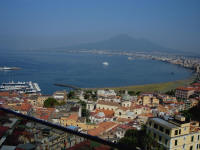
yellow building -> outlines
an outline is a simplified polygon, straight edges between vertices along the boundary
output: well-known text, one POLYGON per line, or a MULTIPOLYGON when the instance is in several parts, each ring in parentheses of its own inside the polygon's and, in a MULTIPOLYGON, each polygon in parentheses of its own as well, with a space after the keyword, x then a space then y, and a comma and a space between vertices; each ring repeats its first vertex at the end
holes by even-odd
POLYGON ((78 113, 73 113, 75 114, 72 114, 68 117, 61 117, 60 120, 60 124, 63 126, 75 126, 80 128, 84 130, 89 130, 93 129, 97 127, 96 125, 90 125, 83 122, 80 122, 78 119, 78 113))
POLYGON ((46 96, 42 95, 40 96, 38 96, 36 104, 38 105, 36 106, 43 107, 44 103, 44 101, 50 97, 51 96, 48 96, 44 95, 46 96))
POLYGON ((175 119, 171 120, 166 120, 159 118, 149 118, 148 122, 147 123, 147 133, 151 135, 155 141, 156 141, 163 146, 167 150, 195 150, 200 149, 200 132, 199 123, 197 122, 189 122, 185 121, 185 118, 181 116, 176 116, 175 119))
POLYGON ((121 106, 119 103, 106 101, 100 100, 99 100, 96 106, 97 110, 98 109, 113 110, 114 112, 117 108, 118 110, 118 107, 122 107, 121 106))
POLYGON ((159 105, 159 99, 155 98, 157 97, 144 96, 140 98, 139 98, 137 102, 137 104, 142 105, 150 105, 155 106, 159 105))

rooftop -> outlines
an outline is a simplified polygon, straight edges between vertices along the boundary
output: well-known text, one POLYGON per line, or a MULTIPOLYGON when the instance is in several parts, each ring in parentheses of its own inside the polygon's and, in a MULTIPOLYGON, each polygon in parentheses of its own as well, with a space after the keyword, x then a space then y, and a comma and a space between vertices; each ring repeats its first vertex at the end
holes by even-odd
MULTIPOLYGON (((70 140, 73 144, 67 144, 68 147, 66 147, 62 150, 70 149, 77 150, 83 149, 84 150, 90 149, 92 146, 92 149, 101 149, 101 150, 105 149, 109 150, 114 149, 132 149, 134 150, 134 148, 127 145, 115 143, 108 141, 102 139, 98 137, 95 136, 102 133, 106 131, 110 130, 118 125, 118 124, 111 122, 106 122, 100 123, 98 128, 95 133, 94 136, 80 132, 77 131, 72 129, 73 127, 71 129, 58 125, 45 121, 29 116, 22 114, 16 112, 11 110, 0 107, 0 114, 9 119, 14 118, 19 121, 18 122, 18 123, 10 128, 0 128, 0 131, 5 131, 1 133, 5 138, 5 143, 7 144, 1 144, 1 149, 3 145, 6 149, 8 145, 9 146, 13 146, 17 148, 23 149, 24 148, 32 149, 33 147, 38 148, 42 148, 43 149, 45 145, 49 146, 49 148, 56 148, 51 145, 51 142, 45 142, 46 136, 47 133, 48 135, 48 140, 49 138, 53 140, 55 136, 59 136, 59 134, 54 132, 57 130, 66 133, 61 136, 66 136, 66 140, 70 140), (48 128, 51 133, 50 134, 42 131, 44 130, 42 129, 47 129, 48 128), (10 135, 6 137, 5 130, 9 130, 10 135), (22 135, 27 138, 20 138, 20 135, 22 135), (30 144, 34 142, 34 145, 30 144), (83 143, 88 143, 89 145, 85 144, 83 143), (24 140, 20 142, 19 140, 24 140), (45 135, 41 134, 45 133, 45 135), (26 125, 31 124, 28 126, 26 125), (39 134, 40 136, 36 135, 39 134), (81 138, 82 140, 79 139, 81 138)), ((55 145, 57 146, 61 146, 65 143, 62 143, 59 145, 55 145)), ((2 126, 3 126, 7 123, 2 122, 2 126)), ((63 142, 63 140, 59 141, 63 142)))
POLYGON ((170 123, 167 121, 160 118, 151 118, 151 120, 152 120, 159 124, 163 126, 165 126, 169 128, 176 128, 179 127, 175 125, 171 123, 170 123))

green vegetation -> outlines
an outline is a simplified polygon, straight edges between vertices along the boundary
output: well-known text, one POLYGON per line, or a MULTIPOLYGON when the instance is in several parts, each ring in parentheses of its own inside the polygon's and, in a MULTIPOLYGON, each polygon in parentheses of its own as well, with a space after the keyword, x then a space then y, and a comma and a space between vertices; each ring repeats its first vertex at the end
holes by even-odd
POLYGON ((44 101, 44 107, 50 108, 51 107, 55 107, 55 106, 59 105, 59 104, 56 99, 52 98, 48 98, 48 99, 44 101))
POLYGON ((69 99, 71 99, 75 98, 75 92, 74 91, 70 91, 67 96, 68 96, 69 99))
POLYGON ((84 99, 88 99, 96 101, 97 100, 97 96, 95 95, 97 95, 96 91, 90 90, 86 90, 84 94, 84 99))
POLYGON ((173 89, 171 90, 170 90, 164 93, 171 96, 175 96, 175 90, 173 89))
POLYGON ((125 136, 121 139, 120 139, 119 143, 125 144, 129 145, 134 148, 137 149, 137 147, 138 147, 143 150, 143 149, 152 150, 163 150, 164 148, 164 147, 160 145, 156 142, 153 139, 151 135, 150 137, 150 135, 146 133, 146 127, 144 127, 140 130, 135 130, 131 129, 126 131, 125 136))
POLYGON ((187 117, 186 118, 186 120, 192 120, 199 121, 200 123, 200 117, 199 113, 200 107, 200 103, 198 103, 195 107, 191 108, 188 110, 186 110, 181 112, 183 116, 187 117))
MULTIPOLYGON (((154 84, 138 85, 134 86, 118 87, 112 87, 108 89, 113 89, 117 91, 124 90, 131 91, 135 91, 135 93, 142 91, 143 92, 153 92, 157 91, 162 92, 166 92, 174 89, 181 86, 186 86, 192 83, 194 79, 192 76, 190 79, 174 81, 170 82, 160 83, 154 84)), ((106 89, 108 88, 104 88, 102 89, 106 89)))
POLYGON ((80 104, 81 104, 82 108, 81 112, 82 112, 81 116, 82 114, 82 117, 86 117, 86 122, 90 123, 88 122, 90 122, 89 117, 90 113, 89 110, 86 109, 86 102, 82 101, 77 102, 80 104))

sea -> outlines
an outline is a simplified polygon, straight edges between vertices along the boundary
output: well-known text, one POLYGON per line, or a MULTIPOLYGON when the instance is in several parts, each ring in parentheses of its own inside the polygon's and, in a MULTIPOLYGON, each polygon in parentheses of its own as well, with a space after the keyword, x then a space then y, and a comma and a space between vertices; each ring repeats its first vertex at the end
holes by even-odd
POLYGON ((4 71, 0 71, 0 83, 4 82, 15 81, 30 81, 37 82, 42 90, 42 94, 51 94, 58 90, 71 90, 64 87, 59 87, 54 85, 55 83, 64 84, 69 84, 77 87, 84 88, 116 87, 122 86, 137 85, 165 82, 186 79, 192 75, 192 70, 187 69, 179 66, 159 61, 146 59, 142 59, 136 58, 130 61, 127 56, 119 55, 104 55, 88 53, 70 53, 66 52, 44 51, 0 51, 0 66, 19 67, 22 69, 20 70, 4 71), (108 65, 102 64, 107 61, 108 65))

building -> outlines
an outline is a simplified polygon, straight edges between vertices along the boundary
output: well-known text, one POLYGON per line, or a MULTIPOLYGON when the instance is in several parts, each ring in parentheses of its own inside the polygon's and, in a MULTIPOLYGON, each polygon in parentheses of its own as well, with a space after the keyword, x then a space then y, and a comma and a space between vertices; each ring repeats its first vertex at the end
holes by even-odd
POLYGON ((190 97, 190 96, 194 94, 195 90, 195 88, 193 87, 180 87, 176 89, 175 96, 178 98, 186 99, 190 97))
POLYGON ((97 91, 97 95, 98 99, 102 99, 100 98, 104 99, 107 98, 108 99, 112 99, 116 97, 116 94, 114 90, 110 90, 108 89, 106 90, 99 90, 97 91))
POLYGON ((160 118, 149 118, 148 122, 147 123, 147 133, 151 135, 156 142, 163 146, 165 150, 193 150, 200 149, 200 133, 199 122, 189 122, 184 119, 186 118, 179 115, 178 115, 173 119, 169 120, 165 120, 160 118))
POLYGON ((36 104, 37 102, 37 106, 42 107, 43 107, 44 103, 44 101, 48 99, 50 96, 48 95, 41 95, 39 96, 38 96, 37 100, 36 104))
POLYGON ((94 101, 88 101, 86 105, 86 109, 90 111, 93 111, 96 107, 96 105, 94 101))
POLYGON ((96 125, 94 125, 86 124, 85 122, 81 122, 79 119, 78 113, 74 113, 69 116, 67 117, 61 117, 60 120, 60 124, 63 126, 75 126, 81 128, 83 130, 87 130, 85 131, 96 128, 96 125))
POLYGON ((65 91, 57 91, 53 94, 53 98, 57 100, 59 103, 64 102, 68 101, 67 100, 67 92, 65 91))
POLYGON ((158 106, 159 104, 159 99, 155 98, 157 97, 146 95, 143 96, 137 100, 137 104, 140 105, 145 105, 158 106))

